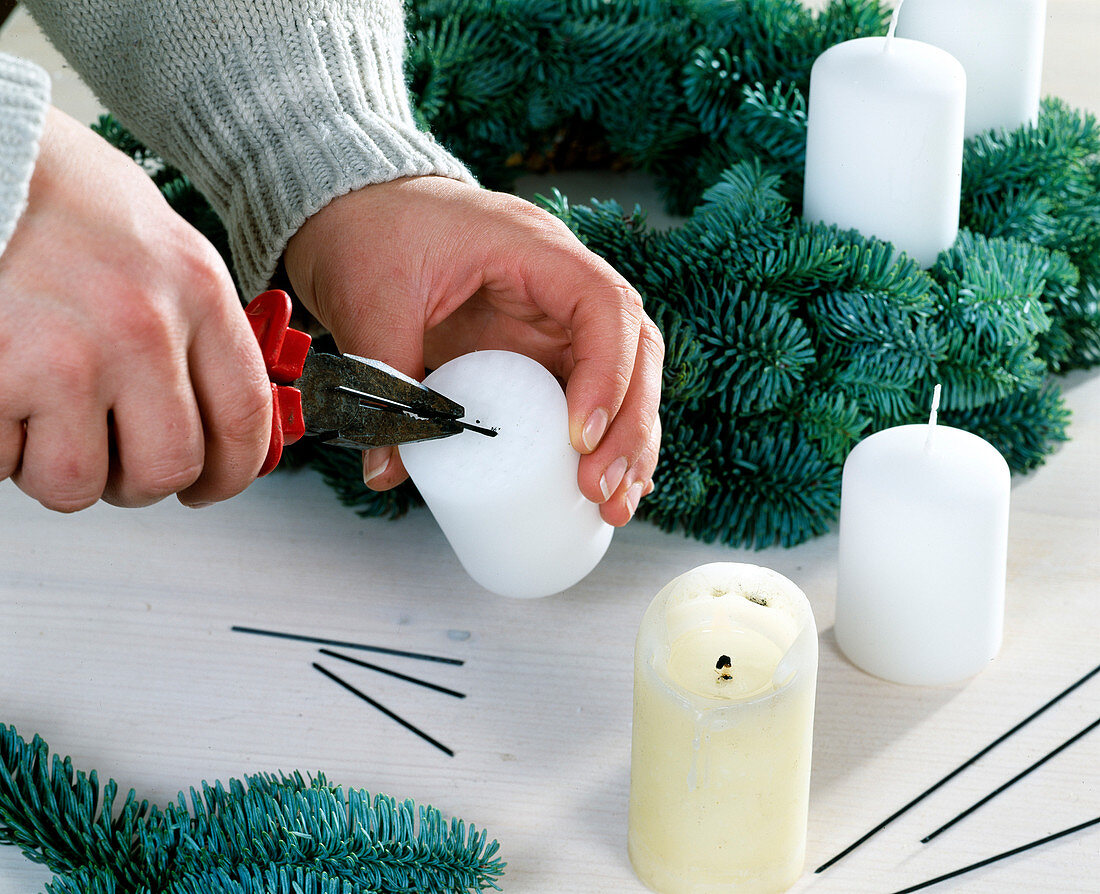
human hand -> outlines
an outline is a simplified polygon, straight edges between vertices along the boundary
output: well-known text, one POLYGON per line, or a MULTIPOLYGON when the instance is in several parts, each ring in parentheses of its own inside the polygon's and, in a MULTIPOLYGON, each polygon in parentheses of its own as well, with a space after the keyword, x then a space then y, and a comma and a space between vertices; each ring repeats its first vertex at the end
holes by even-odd
POLYGON ((102 499, 123 506, 144 506, 175 492, 185 504, 197 505, 232 497, 252 482, 265 456, 271 429, 270 389, 260 353, 224 263, 211 244, 173 212, 149 178, 137 165, 75 120, 49 110, 25 210, 0 261, 0 481, 10 476, 21 489, 55 511, 76 511, 102 499))
MULTIPOLYGON (((297 296, 331 333, 342 351, 378 359, 419 380, 426 369, 473 350, 504 349, 529 355, 566 382, 571 442, 582 455, 577 479, 584 497, 601 505, 601 516, 612 525, 623 525, 632 517, 642 496, 651 491, 660 440, 659 405, 663 343, 634 289, 602 259, 587 250, 560 220, 525 201, 441 177, 417 177, 369 186, 336 199, 308 220, 289 242, 283 261, 297 296)), ((391 488, 407 477, 396 449, 379 447, 364 455, 364 477, 375 490, 391 488)))

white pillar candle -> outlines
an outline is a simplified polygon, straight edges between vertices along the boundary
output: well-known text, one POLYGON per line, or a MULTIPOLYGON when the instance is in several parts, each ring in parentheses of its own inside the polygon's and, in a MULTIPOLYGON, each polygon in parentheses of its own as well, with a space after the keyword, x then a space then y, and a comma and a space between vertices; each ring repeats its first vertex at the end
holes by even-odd
POLYGON ((570 444, 566 397, 556 379, 542 365, 522 355, 504 351, 482 351, 461 356, 439 367, 425 379, 425 384, 464 406, 465 420, 497 431, 495 438, 471 431, 443 439, 403 445, 399 450, 405 466, 467 573, 483 587, 499 594, 523 598, 550 595, 574 585, 596 566, 608 548, 613 529, 601 519, 598 506, 583 498, 577 482, 579 455, 570 444))
POLYGON ((743 564, 717 563, 702 566, 676 578, 657 594, 643 617, 636 642, 629 820, 629 855, 639 879, 659 894, 768 894, 786 890, 801 874, 804 860, 817 660, 817 631, 805 594, 789 580, 769 569, 743 564))
POLYGON ((965 133, 968 137, 988 130, 999 129, 1012 130, 1038 120, 1045 34, 1046 0, 905 0, 900 9, 897 35, 941 47, 960 61, 966 73, 967 81, 965 133))
POLYGON ((933 685, 959 682, 979 672, 998 652, 1002 640, 1010 482, 1008 464, 992 445, 972 433, 936 424, 938 385, 930 423, 893 427, 870 436, 854 447, 843 468, 835 632, 839 647, 852 662, 871 674, 899 683, 933 685))
POLYGON ((811 71, 804 194, 804 217, 888 241, 926 268, 932 266, 940 252, 952 245, 958 233, 964 136, 965 76, 961 65, 944 50, 891 35, 887 37, 860 38, 831 47, 817 59, 811 71))

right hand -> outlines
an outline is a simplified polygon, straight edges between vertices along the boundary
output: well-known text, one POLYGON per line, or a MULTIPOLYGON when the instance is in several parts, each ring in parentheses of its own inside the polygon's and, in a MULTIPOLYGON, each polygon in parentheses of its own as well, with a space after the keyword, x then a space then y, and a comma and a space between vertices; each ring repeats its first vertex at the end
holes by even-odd
POLYGON ((10 476, 19 488, 52 510, 76 511, 103 499, 120 506, 145 506, 175 492, 188 505, 208 504, 238 494, 254 479, 265 456, 271 429, 270 388, 261 355, 224 262, 210 243, 173 211, 139 166, 78 122, 51 108, 47 116, 25 210, 0 261, 0 481, 10 476))

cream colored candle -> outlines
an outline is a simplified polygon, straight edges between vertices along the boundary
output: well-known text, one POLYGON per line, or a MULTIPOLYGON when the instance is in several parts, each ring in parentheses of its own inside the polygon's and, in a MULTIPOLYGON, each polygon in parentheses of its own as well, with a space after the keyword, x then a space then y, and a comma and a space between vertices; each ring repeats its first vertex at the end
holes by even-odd
POLYGON ((628 851, 637 876, 658 894, 766 894, 787 890, 803 872, 817 660, 817 632, 806 596, 790 581, 770 569, 745 564, 717 563, 701 566, 673 580, 654 599, 643 617, 636 644, 628 851))

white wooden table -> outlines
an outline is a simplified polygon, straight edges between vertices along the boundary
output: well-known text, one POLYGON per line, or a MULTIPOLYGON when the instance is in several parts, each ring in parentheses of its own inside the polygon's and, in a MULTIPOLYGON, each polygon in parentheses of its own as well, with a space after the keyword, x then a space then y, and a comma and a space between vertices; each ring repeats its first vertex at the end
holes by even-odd
MULTIPOLYGON (((1038 473, 1014 481, 1005 644, 996 662, 966 686, 905 688, 865 676, 838 653, 832 631, 837 539, 831 534, 795 549, 749 552, 701 544, 638 522, 617 533, 607 557, 591 576, 566 594, 528 603, 487 595, 465 576, 427 512, 419 511, 398 522, 358 519, 312 473, 277 474, 229 503, 194 512, 169 501, 139 512, 99 506, 70 517, 46 512, 7 483, 0 486, 0 716, 27 737, 38 732, 59 751, 159 804, 198 782, 269 770, 323 770, 337 783, 424 801, 483 827, 501 842, 508 892, 642 892, 626 860, 626 837, 633 638, 644 606, 665 581, 694 565, 719 559, 769 565, 799 583, 810 597, 822 636, 807 866, 796 892, 883 894, 1100 815, 1100 732, 1084 740, 929 846, 918 838, 1100 715, 1099 677, 824 875, 810 871, 1100 661, 1100 374, 1074 374, 1065 381, 1073 437, 1038 473), (315 647, 229 632, 236 623, 462 657, 462 668, 383 658, 381 663, 467 692, 461 701, 329 660, 334 670, 456 751, 450 759, 311 669, 315 647)), ((932 890, 1009 894, 1100 892, 1100 830, 1094 829, 932 890)), ((1080 105, 1100 108, 1095 0, 1052 2, 1048 89, 1080 105)), ((38 891, 48 875, 11 850, 0 852, 0 894, 38 891)), ((0 49, 46 55, 19 15, 0 37, 0 49)))

